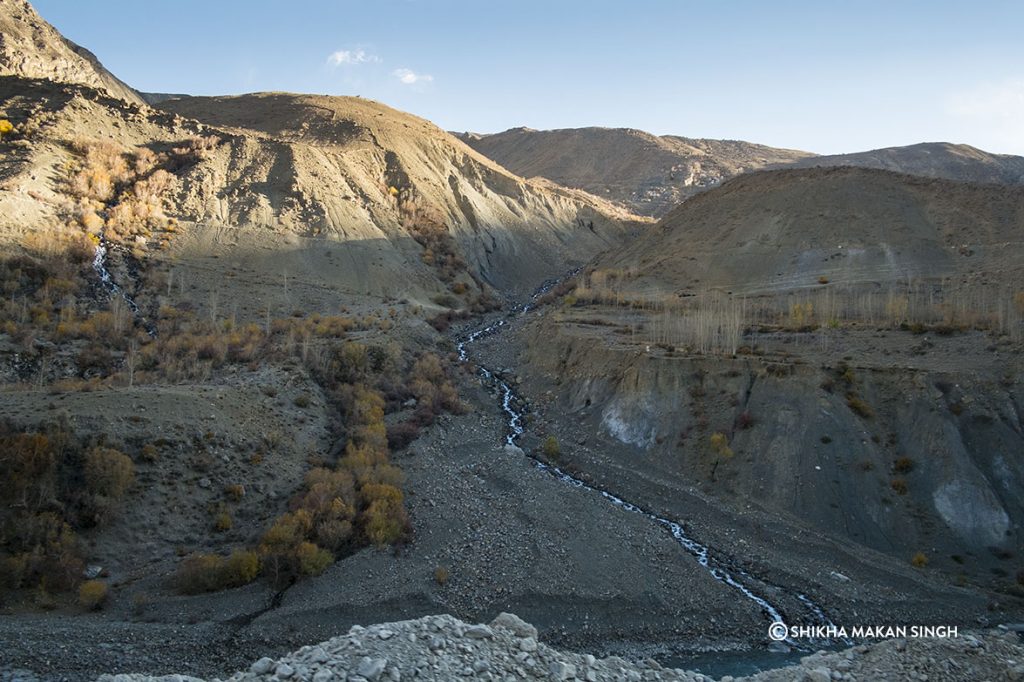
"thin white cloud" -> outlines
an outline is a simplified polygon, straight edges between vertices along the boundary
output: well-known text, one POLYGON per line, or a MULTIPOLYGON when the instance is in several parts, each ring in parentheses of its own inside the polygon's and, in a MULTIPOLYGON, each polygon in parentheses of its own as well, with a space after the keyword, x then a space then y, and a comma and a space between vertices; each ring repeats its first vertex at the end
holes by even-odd
POLYGON ((949 114, 968 123, 979 132, 983 132, 997 149, 992 150, 1024 154, 1024 76, 993 83, 984 83, 972 89, 955 93, 948 99, 947 108, 949 114))
POLYGON ((424 83, 428 83, 433 81, 433 76, 426 74, 417 73, 410 69, 406 68, 401 68, 393 70, 392 75, 395 77, 403 84, 408 85, 412 85, 424 83))
POLYGON ((330 54, 327 59, 327 63, 331 66, 336 67, 344 65, 354 65, 366 63, 380 63, 381 59, 378 56, 367 53, 364 49, 356 49, 354 50, 339 50, 330 54))

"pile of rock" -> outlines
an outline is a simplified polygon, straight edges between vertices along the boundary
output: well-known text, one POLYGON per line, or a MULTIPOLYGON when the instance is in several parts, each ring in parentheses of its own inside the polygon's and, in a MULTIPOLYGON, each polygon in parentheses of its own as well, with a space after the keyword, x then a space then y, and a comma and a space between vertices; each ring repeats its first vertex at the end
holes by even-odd
MULTIPOLYGON (((604 681, 679 680, 708 682, 712 679, 696 672, 664 668, 654 661, 630 662, 617 657, 603 658, 555 650, 537 641, 537 629, 514 615, 503 613, 488 625, 470 625, 446 615, 366 627, 354 626, 347 634, 313 646, 307 646, 280 659, 261 658, 246 671, 234 674, 228 682, 399 682, 403 680, 451 680, 463 678, 506 681, 531 679, 604 681)), ((745 679, 754 682, 857 680, 963 680, 967 679, 1024 680, 1024 650, 1016 633, 994 631, 984 634, 969 634, 950 640, 891 640, 875 644, 857 646, 842 652, 821 652, 805 657, 799 665, 767 671, 745 679)), ((102 676, 99 682, 191 682, 197 679, 178 675, 156 678, 137 675, 102 676)))

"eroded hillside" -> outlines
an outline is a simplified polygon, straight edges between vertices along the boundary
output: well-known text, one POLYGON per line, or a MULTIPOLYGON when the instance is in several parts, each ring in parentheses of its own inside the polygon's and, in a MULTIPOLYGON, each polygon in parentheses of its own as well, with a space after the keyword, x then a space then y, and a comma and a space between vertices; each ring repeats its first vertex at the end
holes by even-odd
POLYGON ((674 136, 657 136, 635 129, 588 128, 543 131, 517 128, 491 135, 463 134, 461 138, 476 150, 524 177, 541 176, 563 185, 582 189, 590 193, 616 202, 641 215, 660 217, 687 198, 716 185, 737 174, 774 164, 787 163, 810 156, 807 152, 774 148, 742 141, 697 139, 674 136))
POLYGON ((922 143, 908 146, 886 148, 849 154, 817 156, 798 160, 792 163, 793 167, 820 167, 849 166, 882 169, 908 174, 967 182, 1020 185, 1024 183, 1024 157, 1004 154, 993 154, 965 144, 935 143, 922 143))
POLYGON ((67 39, 39 16, 27 0, 0 0, 0 75, 14 75, 32 78, 42 78, 57 82, 88 85, 108 92, 113 96, 135 104, 142 104, 142 98, 138 93, 105 69, 91 52, 67 39))
MULTIPOLYGON (((622 251, 606 257, 550 298, 556 305, 522 332, 527 348, 520 360, 525 394, 535 396, 540 431, 558 439, 565 465, 633 490, 699 490, 740 512, 751 508, 928 571, 933 578, 1016 595, 1024 482, 1021 395, 1024 290, 1019 246, 1024 224, 1024 196, 1019 188, 969 185, 859 169, 760 172, 738 178, 687 202, 622 251)), ((857 560, 836 558, 835 572, 857 574, 857 560)))

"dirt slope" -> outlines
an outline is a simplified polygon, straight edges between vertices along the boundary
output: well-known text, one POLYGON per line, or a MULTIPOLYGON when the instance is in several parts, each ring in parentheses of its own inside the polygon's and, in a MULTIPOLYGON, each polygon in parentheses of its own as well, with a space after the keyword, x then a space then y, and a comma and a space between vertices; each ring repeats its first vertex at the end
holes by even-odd
POLYGON ((618 243, 625 223, 633 219, 628 213, 596 198, 543 183, 525 181, 478 154, 427 121, 360 98, 265 93, 238 97, 177 99, 160 103, 161 108, 223 128, 240 137, 221 148, 182 198, 182 207, 196 220, 234 224, 281 225, 299 233, 335 235, 350 241, 408 240, 408 226, 423 218, 445 225, 470 262, 485 279, 500 285, 526 281, 542 272, 557 271, 559 261, 582 258, 618 243), (213 177, 232 188, 225 198, 209 184, 213 177))
POLYGON ((31 132, 11 140, 0 174, 6 190, 0 198, 0 231, 10 237, 64 223, 74 211, 68 199, 65 166, 74 160, 70 142, 83 136, 112 140, 127 150, 165 151, 197 137, 207 140, 209 149, 193 162, 175 170, 175 181, 164 212, 182 225, 168 252, 177 260, 202 262, 197 269, 225 269, 228 265, 209 260, 214 254, 249 272, 246 294, 253 295, 252 284, 277 289, 283 276, 296 276, 341 292, 360 295, 407 297, 424 300, 445 290, 412 230, 424 224, 450 243, 466 263, 467 271, 498 287, 527 287, 620 242, 636 219, 624 211, 584 193, 541 182, 524 181, 483 158, 428 122, 375 103, 353 98, 330 98, 275 94, 219 99, 176 100, 168 105, 220 127, 104 96, 91 88, 8 77, 0 81, 0 106, 19 129, 31 132), (243 115, 260 122, 249 126, 243 115))
POLYGON ((815 167, 851 166, 882 169, 915 175, 978 183, 1024 184, 1024 157, 1011 155, 993 154, 967 145, 938 142, 886 148, 850 154, 819 156, 797 160, 789 165, 802 168, 815 167))
POLYGON ((965 276, 1018 282, 1024 268, 1024 258, 1019 247, 1024 230, 1024 188, 973 185, 914 177, 876 170, 840 168, 764 172, 741 176, 675 209, 654 229, 602 264, 610 267, 638 269, 638 280, 670 292, 721 287, 734 291, 782 290, 818 285, 821 277, 836 285, 965 276))
POLYGON ((0 0, 0 75, 14 75, 32 78, 44 78, 58 82, 82 84, 105 90, 115 97, 137 104, 142 103, 142 99, 138 93, 106 70, 92 53, 62 36, 55 28, 41 18, 26 0, 0 0))
MULTIPOLYGON (((1014 581, 1024 510, 1018 503, 1024 487, 1020 409, 1024 299, 1024 188, 969 184, 856 168, 763 171, 743 175, 686 202, 626 248, 599 260, 564 303, 536 320, 523 339, 528 350, 507 365, 523 367, 523 392, 536 398, 537 430, 556 434, 570 465, 639 492, 666 485, 674 505, 694 486, 738 509, 761 508, 767 517, 797 519, 842 542, 883 552, 905 566, 914 558, 962 583, 1019 596, 1014 581), (717 341, 731 329, 733 343, 717 341)), ((833 571, 856 577, 852 562, 835 554, 833 571)), ((748 540, 756 543, 764 528, 752 528, 748 540)))
POLYGON ((736 174, 772 164, 786 163, 809 156, 806 152, 773 148, 741 141, 696 139, 673 136, 656 136, 640 130, 591 127, 543 131, 519 128, 491 135, 463 134, 461 138, 476 150, 524 177, 542 176, 560 184, 580 189, 617 202, 640 214, 660 217, 681 201, 736 174))

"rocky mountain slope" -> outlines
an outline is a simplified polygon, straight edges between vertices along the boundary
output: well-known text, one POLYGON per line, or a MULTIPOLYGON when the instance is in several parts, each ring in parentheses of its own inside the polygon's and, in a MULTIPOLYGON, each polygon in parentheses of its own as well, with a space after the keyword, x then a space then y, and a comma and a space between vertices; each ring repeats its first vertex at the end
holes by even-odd
POLYGON ((618 244, 635 220, 624 211, 583 193, 545 183, 524 181, 492 163, 425 121, 361 99, 268 95, 213 101, 176 100, 166 105, 214 124, 118 100, 86 87, 7 77, 0 84, 0 107, 24 135, 13 136, 1 171, 4 185, 0 230, 10 237, 75 221, 82 209, 69 194, 67 166, 79 163, 71 142, 84 138, 109 140, 126 153, 167 153, 199 145, 171 170, 172 180, 160 202, 162 213, 179 224, 167 252, 180 262, 195 263, 194 271, 217 270, 225 261, 210 260, 211 255, 227 258, 272 291, 287 273, 349 294, 404 297, 427 302, 460 282, 473 293, 479 288, 468 277, 502 287, 529 286, 599 251, 618 244), (260 130, 236 118, 244 110, 264 124, 260 130))
POLYGON ((469 264, 482 278, 499 285, 536 281, 541 274, 553 274, 565 260, 579 260, 619 242, 631 215, 583 193, 519 179, 424 120, 363 99, 279 94, 261 94, 230 98, 188 98, 161 102, 161 108, 232 132, 231 140, 192 176, 197 182, 183 193, 180 203, 196 221, 232 224, 282 226, 309 236, 329 236, 346 242, 368 244, 387 242, 399 250, 420 249, 409 241, 410 230, 441 228, 455 240, 469 264))
MULTIPOLYGON (((633 662, 617 657, 597 658, 593 655, 562 652, 537 641, 537 629, 512 614, 502 613, 489 624, 469 624, 445 615, 365 627, 355 626, 346 634, 313 646, 306 646, 276 660, 265 656, 229 678, 230 682, 289 679, 328 682, 332 680, 367 680, 371 682, 406 679, 447 680, 460 678, 574 680, 593 682, 625 680, 649 680, 713 682, 714 677, 698 672, 662 666, 654 661, 633 662)), ((962 637, 946 639, 893 639, 860 645, 840 652, 822 652, 804 657, 798 664, 771 669, 748 676, 721 678, 741 682, 860 680, 865 679, 910 680, 1019 679, 1024 673, 1024 648, 1015 632, 996 631, 964 633, 962 637)), ((100 682, 171 682, 171 677, 136 674, 101 675, 100 682)), ((186 682, 195 682, 198 678, 185 677, 186 682)))
POLYGON ((618 254, 601 262, 606 267, 637 270, 637 280, 672 294, 724 287, 734 292, 777 291, 820 286, 822 278, 835 285, 876 284, 961 277, 978 281, 1018 283, 1024 273, 1024 257, 1019 248, 1024 225, 1024 189, 1017 187, 983 186, 914 177, 876 170, 841 168, 766 172, 743 175, 676 208, 656 227, 618 254))
POLYGON ((881 169, 914 175, 977 183, 1024 184, 1024 157, 1019 156, 989 153, 968 145, 939 142, 887 148, 849 154, 816 156, 794 161, 789 166, 802 168, 817 167, 850 166, 881 169))
POLYGON ((58 82, 81 84, 104 90, 115 97, 136 104, 142 103, 142 98, 137 92, 108 72, 91 52, 67 39, 39 16, 27 0, 0 0, 0 75, 14 75, 32 78, 43 78, 58 82))
POLYGON ((639 214, 660 217, 683 200, 739 173, 776 164, 792 162, 809 156, 806 152, 774 148, 742 141, 695 139, 673 136, 657 136, 635 129, 589 128, 541 131, 524 128, 517 128, 492 135, 462 134, 461 139, 478 151, 524 177, 542 176, 563 185, 582 189, 592 194, 617 202, 639 214))
MULTIPOLYGON (((864 169, 842 168, 758 172, 741 176, 686 202, 625 249, 600 259, 557 307, 538 319, 525 334, 523 392, 538 398, 544 427, 566 444, 561 455, 575 467, 623 486, 668 485, 677 500, 694 487, 735 506, 801 521, 835 537, 891 555, 897 561, 939 569, 963 583, 1017 595, 1016 568, 1024 510, 1018 502, 1024 483, 1021 396, 1024 283, 1020 236, 1024 230, 1024 189, 1013 187, 964 184, 864 169)), ((836 558, 835 571, 843 575, 847 561, 836 558)))

